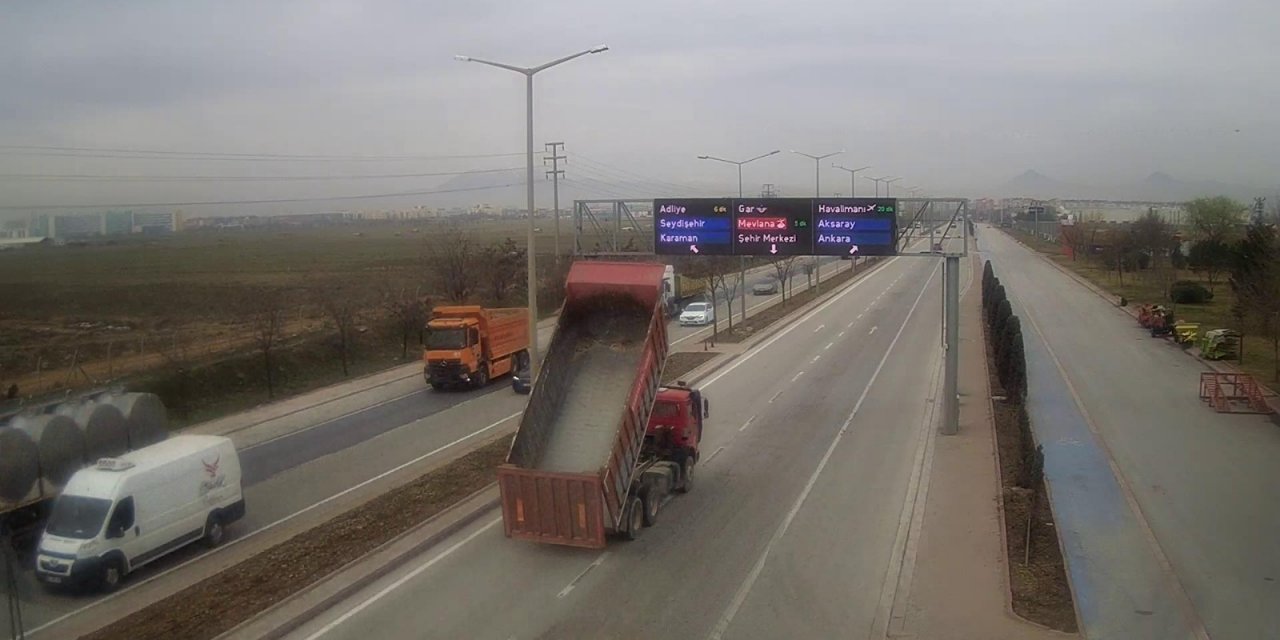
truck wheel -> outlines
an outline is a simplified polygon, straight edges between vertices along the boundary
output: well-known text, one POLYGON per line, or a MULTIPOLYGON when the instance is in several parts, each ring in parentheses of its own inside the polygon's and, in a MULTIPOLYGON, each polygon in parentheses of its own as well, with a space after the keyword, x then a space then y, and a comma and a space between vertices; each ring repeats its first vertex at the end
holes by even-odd
POLYGON ((487 365, 482 365, 478 370, 473 382, 473 386, 476 388, 483 388, 488 384, 489 380, 488 369, 487 365))
POLYGON ((676 490, 681 493, 687 493, 692 489, 694 481, 695 457, 691 454, 686 452, 682 457, 681 466, 681 480, 676 490))
POLYGON ((101 572, 99 579, 99 586, 102 592, 110 593, 118 590, 122 583, 125 575, 123 564, 118 558, 111 557, 103 560, 101 572))
POLYGON ((433 390, 440 391, 444 390, 447 387, 444 383, 436 381, 431 381, 430 384, 433 390))
POLYGON ((661 505, 661 499, 656 490, 651 488, 642 494, 642 502, 644 509, 643 521, 645 526, 653 526, 657 523, 658 515, 661 505))
POLYGON ((207 521, 203 538, 204 545, 209 548, 214 548, 222 544, 225 539, 225 529, 218 514, 215 513, 210 515, 207 521))
POLYGON ((629 503, 628 510, 625 516, 626 528, 623 533, 626 540, 635 540, 639 537, 640 531, 644 524, 644 507, 642 501, 637 497, 632 497, 629 503))

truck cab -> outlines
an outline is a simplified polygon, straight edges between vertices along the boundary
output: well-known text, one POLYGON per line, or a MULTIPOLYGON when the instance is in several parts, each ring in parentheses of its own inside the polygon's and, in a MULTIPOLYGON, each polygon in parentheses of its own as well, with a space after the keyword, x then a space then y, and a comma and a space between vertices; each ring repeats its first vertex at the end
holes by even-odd
POLYGON ((466 318, 438 318, 430 321, 426 328, 424 359, 426 363, 426 372, 428 380, 434 386, 443 386, 454 382, 465 383, 473 382, 471 377, 478 369, 481 358, 480 330, 478 321, 466 318))
POLYGON ((697 459, 703 426, 703 420, 709 413, 709 404, 699 391, 677 383, 677 385, 659 388, 645 433, 646 444, 655 456, 668 459, 678 459, 683 453, 697 459))

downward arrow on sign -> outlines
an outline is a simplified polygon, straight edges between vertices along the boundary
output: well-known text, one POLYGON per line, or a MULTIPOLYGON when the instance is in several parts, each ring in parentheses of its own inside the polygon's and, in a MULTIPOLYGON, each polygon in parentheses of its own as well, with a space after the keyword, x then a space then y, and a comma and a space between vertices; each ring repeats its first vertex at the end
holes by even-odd
POLYGON ((775 254, 777 253, 777 249, 776 244, 771 244, 770 254, 775 254))

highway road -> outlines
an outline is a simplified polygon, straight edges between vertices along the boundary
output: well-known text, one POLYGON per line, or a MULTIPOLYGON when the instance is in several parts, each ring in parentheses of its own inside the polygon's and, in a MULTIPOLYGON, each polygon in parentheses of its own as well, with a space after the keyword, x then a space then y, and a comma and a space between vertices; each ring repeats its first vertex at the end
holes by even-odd
POLYGON ((632 543, 617 542, 601 553, 506 540, 495 511, 297 630, 291 638, 513 638, 712 637, 741 638, 882 637, 893 598, 915 483, 921 482, 923 444, 933 421, 939 358, 940 271, 938 260, 900 257, 810 312, 702 382, 712 407, 695 490, 668 503, 658 524, 632 543))
MULTIPOLYGON (((315 516, 345 506, 353 487, 370 487, 370 483, 389 481, 390 472, 406 465, 446 458, 473 441, 514 425, 513 419, 522 409, 528 397, 514 394, 504 378, 482 390, 437 392, 427 387, 419 372, 362 395, 362 407, 255 444, 240 450, 248 509, 246 517, 229 531, 233 539, 243 539, 285 526, 302 515, 315 516)), ((27 630, 49 631, 53 625, 111 600, 90 594, 47 593, 36 584, 33 572, 29 569, 18 576, 24 601, 23 617, 27 630)), ((153 563, 131 576, 122 593, 150 579, 177 570, 206 552, 197 544, 153 563)), ((668 328, 674 344, 699 340, 711 334, 710 327, 682 327, 673 321, 668 328)), ((754 310, 778 303, 778 295, 754 296, 748 293, 748 307, 754 310)), ((775 270, 768 266, 748 272, 748 285, 775 270)), ((548 344, 554 327, 540 328, 540 344, 548 344)), ((796 293, 808 288, 803 274, 794 280, 796 293)), ((848 268, 848 262, 829 257, 826 261, 848 268)))
POLYGON ((1258 639, 1280 637, 1280 429, 1266 416, 1216 413, 1198 399, 1198 375, 1208 368, 1163 340, 1153 339, 1129 316, 996 229, 984 226, 977 237, 984 257, 991 260, 1021 319, 1026 340, 1033 426, 1046 450, 1046 469, 1078 609, 1086 634, 1095 638, 1189 638, 1258 639))

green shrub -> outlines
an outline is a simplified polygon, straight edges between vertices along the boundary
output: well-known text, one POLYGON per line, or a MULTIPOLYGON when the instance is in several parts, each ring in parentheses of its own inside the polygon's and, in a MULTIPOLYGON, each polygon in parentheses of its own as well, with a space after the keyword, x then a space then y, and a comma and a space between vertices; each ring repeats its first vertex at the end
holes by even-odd
POLYGON ((1169 293, 1169 297, 1172 302, 1180 304, 1201 304, 1206 303, 1213 299, 1213 293, 1198 282, 1184 280, 1175 282, 1170 286, 1169 293))

